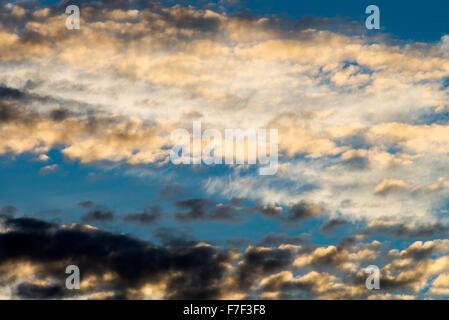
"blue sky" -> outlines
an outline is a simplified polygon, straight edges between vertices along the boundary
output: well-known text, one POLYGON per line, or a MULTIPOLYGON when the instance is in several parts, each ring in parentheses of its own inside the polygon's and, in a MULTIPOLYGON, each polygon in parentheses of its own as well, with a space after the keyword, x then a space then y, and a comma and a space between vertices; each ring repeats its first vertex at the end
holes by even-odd
POLYGON ((278 1, 247 1, 248 7, 258 14, 264 14, 269 13, 286 15, 296 19, 309 15, 324 17, 341 17, 356 21, 363 21, 366 19, 365 8, 373 4, 379 6, 381 13, 381 21, 382 31, 390 34, 394 37, 405 40, 426 41, 439 41, 442 35, 446 34, 449 29, 449 22, 447 18, 447 13, 449 9, 448 1, 434 0, 424 2, 420 1, 390 1, 386 0, 372 1, 359 1, 355 0, 351 1, 299 1, 295 2, 283 0, 278 1))

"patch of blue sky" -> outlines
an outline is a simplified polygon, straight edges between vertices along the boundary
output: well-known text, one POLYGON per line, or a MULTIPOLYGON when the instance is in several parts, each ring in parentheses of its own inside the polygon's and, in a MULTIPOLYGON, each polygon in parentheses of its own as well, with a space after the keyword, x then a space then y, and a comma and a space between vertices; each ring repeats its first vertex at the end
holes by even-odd
POLYGON ((409 116, 410 118, 409 123, 415 125, 430 125, 434 124, 443 125, 447 125, 449 122, 449 110, 445 110, 438 112, 435 111, 435 108, 430 108, 423 110, 418 113, 410 114, 409 116))

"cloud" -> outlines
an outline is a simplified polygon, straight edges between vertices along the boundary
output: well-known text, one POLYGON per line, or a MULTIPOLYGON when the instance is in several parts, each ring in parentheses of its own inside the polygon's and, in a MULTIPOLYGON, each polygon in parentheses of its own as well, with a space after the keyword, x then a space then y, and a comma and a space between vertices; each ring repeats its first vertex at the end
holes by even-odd
POLYGON ((105 223, 113 221, 115 218, 115 212, 110 210, 104 210, 100 208, 95 208, 82 216, 82 221, 87 222, 96 222, 105 223))
POLYGON ((61 286, 55 285, 38 285, 30 283, 21 283, 16 290, 15 295, 23 299, 58 299, 62 298, 66 296, 71 296, 61 286))
POLYGON ((18 210, 15 206, 9 205, 5 205, 0 209, 0 213, 3 215, 7 215, 8 216, 13 215, 18 212, 18 210))
POLYGON ((270 233, 261 239, 259 243, 260 246, 278 246, 284 244, 298 245, 299 244, 304 243, 307 241, 301 236, 289 236, 285 234, 276 234, 272 232, 270 232, 270 233))
POLYGON ((387 195, 388 193, 403 190, 409 189, 410 185, 401 180, 393 179, 384 179, 375 187, 374 192, 376 194, 383 195, 387 195))
POLYGON ((160 207, 156 206, 152 207, 143 209, 145 210, 141 213, 133 213, 129 214, 124 217, 124 221, 138 223, 144 225, 157 223, 162 217, 162 211, 160 207))
POLYGON ((42 220, 35 218, 24 217, 14 218, 6 216, 2 218, 2 223, 6 228, 14 230, 20 230, 26 232, 30 232, 39 233, 47 231, 53 227, 53 225, 42 220))
POLYGON ((0 99, 17 100, 22 99, 25 95, 21 91, 16 89, 3 86, 0 86, 0 99))
POLYGON ((173 227, 160 227, 156 229, 155 234, 154 233, 155 238, 159 239, 164 246, 175 247, 186 247, 195 245, 197 242, 193 236, 182 229, 173 227))
POLYGON ((312 271, 302 276, 294 277, 292 273, 287 271, 286 271, 273 275, 266 278, 261 281, 261 286, 262 296, 270 297, 269 293, 278 293, 276 297, 286 299, 303 298, 312 297, 322 299, 353 299, 363 294, 363 288, 355 286, 342 286, 336 277, 326 272, 321 273, 314 271, 312 271), (292 294, 288 292, 296 292, 296 294, 292 294), (299 289, 299 294, 297 293, 299 289))
POLYGON ((291 265, 293 261, 296 250, 296 247, 290 247, 288 246, 276 248, 271 248, 256 246, 249 246, 246 250, 237 272, 237 279, 236 283, 239 288, 243 290, 247 289, 257 281, 260 277, 283 269, 291 265))
POLYGON ((48 165, 44 167, 43 167, 39 170, 39 174, 42 175, 46 175, 57 170, 59 166, 56 164, 52 164, 54 165, 48 165))
POLYGON ((449 251, 449 240, 436 240, 434 241, 428 241, 424 242, 420 241, 417 241, 410 245, 407 249, 400 251, 393 250, 389 252, 389 256, 396 256, 405 259, 410 258, 417 261, 422 260, 431 256, 437 253, 445 253, 449 251))
POLYGON ((428 298, 445 296, 445 272, 449 265, 447 254, 449 250, 448 240, 417 241, 402 250, 392 249, 383 258, 379 254, 384 246, 376 241, 366 242, 366 237, 354 235, 351 241, 342 241, 337 245, 317 247, 292 245, 286 235, 271 235, 266 239, 275 239, 283 243, 276 247, 249 246, 242 253, 196 241, 180 230, 162 228, 156 233, 163 243, 163 247, 122 234, 114 234, 86 225, 71 224, 59 226, 39 219, 26 217, 16 218, 3 216, 1 220, 0 247, 3 259, 0 265, 0 284, 10 287, 13 298, 42 299, 68 298, 72 299, 95 298, 137 299, 148 298, 181 299, 195 297, 199 299, 208 299, 236 297, 253 297, 275 299, 314 299, 373 299, 379 294, 391 299, 405 297, 416 298, 419 290, 429 283, 432 288, 425 294, 428 298), (375 263, 381 266, 381 293, 374 294, 365 288, 364 266, 375 263), (80 291, 65 290, 65 267, 69 264, 79 265, 82 274, 80 291), (397 290, 401 290, 400 296, 395 297, 397 290))
POLYGON ((175 202, 175 206, 182 209, 187 209, 190 211, 187 213, 177 213, 176 215, 177 219, 182 220, 200 220, 205 218, 206 214, 207 206, 209 205, 209 201, 204 199, 186 199, 188 200, 183 200, 175 202))
POLYGON ((369 222, 365 228, 365 232, 372 233, 383 234, 396 237, 419 238, 439 236, 447 234, 449 230, 449 226, 439 222, 433 223, 404 223, 386 219, 380 219, 378 220, 374 220, 369 222))
POLYGON ((238 206, 241 200, 236 198, 231 200, 228 204, 216 203, 210 200, 206 199, 193 198, 184 200, 177 201, 173 204, 178 208, 188 210, 188 213, 176 213, 175 217, 177 220, 186 222, 191 221, 221 220, 226 221, 237 221, 241 220, 239 213, 239 208, 238 206))
POLYGON ((328 232, 332 231, 338 227, 344 225, 348 224, 349 222, 343 219, 339 218, 335 218, 329 220, 320 227, 320 230, 323 232, 328 232))
POLYGON ((290 208, 288 219, 294 221, 296 221, 310 218, 315 217, 323 213, 323 208, 318 205, 310 204, 309 204, 304 201, 300 201, 300 202, 294 205, 290 208))
POLYGON ((271 218, 280 218, 280 214, 282 213, 283 209, 282 207, 274 205, 266 205, 262 206, 257 206, 250 211, 255 211, 260 212, 263 216, 271 218))

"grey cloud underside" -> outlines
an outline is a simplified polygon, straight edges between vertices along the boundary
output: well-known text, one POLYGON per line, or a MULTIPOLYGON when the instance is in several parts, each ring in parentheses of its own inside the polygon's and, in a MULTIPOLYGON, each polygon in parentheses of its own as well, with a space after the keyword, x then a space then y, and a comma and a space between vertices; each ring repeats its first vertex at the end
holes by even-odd
POLYGON ((292 237, 285 234, 276 234, 272 232, 267 235, 260 240, 259 245, 264 246, 278 246, 284 244, 290 244, 297 245, 302 244, 307 242, 307 240, 302 236, 298 236, 292 237))
POLYGON ((243 200, 239 199, 232 199, 228 204, 224 205, 215 203, 207 199, 188 199, 184 200, 177 201, 173 204, 177 207, 184 210, 189 210, 185 213, 176 213, 175 215, 176 219, 180 221, 211 220, 238 221, 242 219, 238 214, 240 210, 239 211, 238 204, 243 200))
POLYGON ((82 220, 84 222, 93 222, 97 221, 102 222, 109 222, 113 221, 115 217, 115 213, 113 211, 109 210, 102 210, 101 208, 97 208, 83 215, 82 220))
POLYGON ((320 230, 323 232, 329 232, 334 230, 341 226, 348 224, 349 222, 344 219, 338 218, 333 218, 335 219, 330 219, 325 223, 321 226, 320 230))
POLYGON ((124 219, 126 221, 138 223, 142 224, 142 225, 158 223, 157 222, 162 219, 163 214, 162 209, 158 206, 154 206, 152 207, 144 208, 144 211, 140 213, 131 213, 125 216, 124 219))
POLYGON ((61 226, 40 219, 2 215, 0 220, 2 229, 0 236, 0 287, 11 289, 11 297, 28 299, 97 298, 107 292, 103 298, 126 299, 147 298, 144 287, 163 288, 163 293, 152 298, 177 299, 216 299, 229 297, 236 294, 241 297, 298 299, 331 298, 363 299, 373 294, 364 287, 365 275, 360 268, 371 263, 377 263, 381 268, 382 291, 375 293, 382 295, 394 295, 399 289, 402 294, 416 295, 415 286, 431 274, 432 261, 446 259, 445 253, 449 252, 449 240, 437 240, 426 243, 416 242, 404 251, 385 254, 391 249, 375 242, 367 242, 367 236, 354 235, 341 240, 336 246, 323 247, 306 244, 301 237, 290 237, 283 235, 270 234, 263 238, 258 246, 248 246, 243 249, 218 247, 201 244, 179 230, 162 227, 156 230, 156 237, 162 239, 163 247, 122 234, 115 234, 83 225, 61 226), (74 264, 80 267, 82 284, 97 279, 89 285, 85 284, 80 291, 66 290, 65 285, 65 266, 74 264), (21 274, 20 264, 32 267, 32 274, 21 274), (349 261, 360 263, 360 267, 355 269, 343 267, 349 261), (400 276, 400 272, 416 272, 416 277, 406 278, 400 276), (411 259, 411 265, 399 264, 405 259, 411 259))
MULTIPOLYGON (((166 298, 212 298, 217 297, 219 290, 219 282, 224 275, 225 270, 222 264, 230 259, 228 252, 206 247, 189 247, 170 249, 155 246, 124 235, 116 235, 98 230, 89 230, 78 228, 64 229, 37 219, 25 218, 4 218, 3 224, 12 230, 0 235, 0 253, 2 266, 27 261, 33 264, 42 266, 41 271, 45 277, 51 277, 58 281, 58 290, 54 290, 54 286, 37 287, 25 283, 18 287, 16 293, 19 297, 30 298, 59 298, 73 295, 70 291, 64 290, 64 274, 57 265, 66 263, 78 265, 83 272, 83 278, 92 275, 101 275, 109 271, 119 274, 117 281, 106 285, 106 289, 114 290, 116 297, 126 297, 124 292, 132 288, 136 288, 145 283, 157 283, 163 275, 172 273, 177 274, 168 282, 169 292, 166 298)), ((102 290, 98 286, 95 290, 102 290)))
MULTIPOLYGON (((16 110, 16 114, 12 114, 10 116, 18 117, 18 110, 38 113, 40 108, 45 107, 51 111, 46 113, 50 119, 57 121, 61 121, 70 116, 84 117, 105 114, 99 110, 102 109, 107 109, 103 106, 93 105, 85 102, 81 102, 74 99, 66 99, 58 97, 47 96, 31 93, 25 88, 21 89, 8 87, 4 85, 0 85, 0 101, 3 104, 1 113, 6 113, 7 112, 14 113, 16 110), (4 105, 5 102, 10 102, 14 103, 12 108, 11 106, 8 111, 4 105), (38 105, 39 108, 24 108, 28 105, 38 105)), ((9 120, 5 118, 4 120, 9 120)))
POLYGON ((449 226, 441 223, 427 223, 425 224, 420 224, 415 226, 411 226, 404 224, 387 225, 373 226, 368 226, 364 231, 368 233, 378 234, 382 234, 399 238, 429 238, 437 236, 443 236, 448 234, 449 230, 449 226))

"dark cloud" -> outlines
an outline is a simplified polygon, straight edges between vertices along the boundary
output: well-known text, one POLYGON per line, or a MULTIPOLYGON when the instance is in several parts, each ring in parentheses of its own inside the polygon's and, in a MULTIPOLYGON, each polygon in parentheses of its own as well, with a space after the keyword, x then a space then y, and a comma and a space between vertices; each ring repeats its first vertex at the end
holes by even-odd
POLYGON ((53 224, 44 221, 36 218, 28 217, 24 217, 14 218, 6 216, 2 216, 0 221, 2 222, 5 227, 10 228, 14 230, 19 230, 33 232, 45 232, 52 228, 53 224))
POLYGON ((182 221, 202 220, 206 218, 207 209, 210 204, 210 200, 195 198, 197 199, 190 199, 178 201, 174 203, 175 206, 181 209, 189 210, 187 213, 176 213, 175 218, 182 221))
POLYGON ((181 28, 194 29, 198 31, 209 32, 216 33, 220 26, 220 19, 217 17, 201 15, 192 15, 189 10, 178 8, 180 9, 170 13, 170 19, 174 24, 177 28, 181 28))
POLYGON ((258 205, 260 206, 256 206, 250 209, 250 212, 258 212, 264 216, 264 217, 281 219, 282 217, 281 215, 283 208, 272 205, 264 205, 266 206, 258 205))
POLYGON ((15 88, 8 87, 4 85, 0 85, 0 101, 19 101, 28 102, 33 100, 38 100, 42 102, 49 99, 48 97, 42 97, 35 95, 29 94, 28 92, 15 88))
MULTIPOLYGON (((276 275, 272 277, 259 288, 258 287, 259 292, 279 292, 279 299, 290 300, 316 299, 333 300, 345 300, 354 299, 354 296, 352 295, 350 290, 346 290, 345 286, 330 286, 331 279, 332 277, 326 273, 305 274, 306 279, 302 278, 302 281, 297 281, 285 279, 282 274, 276 275), (327 286, 323 285, 324 282, 327 286)), ((367 290, 363 293, 357 296, 359 297, 364 296, 366 299, 367 290)), ((358 286, 361 287, 365 282, 357 282, 358 286)))
POLYGON ((69 295, 68 290, 63 289, 62 285, 37 285, 29 283, 22 283, 18 285, 15 291, 15 295, 16 295, 22 299, 58 299, 62 298, 67 295, 69 295))
POLYGON ((346 247, 351 246, 362 240, 366 240, 368 237, 365 235, 352 235, 344 237, 340 240, 339 245, 341 247, 346 247))
POLYGON ((174 206, 189 211, 185 213, 176 213, 175 218, 180 221, 203 221, 212 220, 235 221, 241 220, 238 214, 239 210, 238 206, 244 199, 233 198, 228 204, 216 204, 212 201, 207 199, 194 198, 174 202, 174 206))
POLYGON ((438 253, 436 246, 427 246, 429 247, 424 246, 421 246, 417 247, 409 247, 406 251, 405 249, 404 253, 400 256, 406 258, 410 258, 416 261, 420 261, 425 259, 431 256, 435 253, 438 253))
POLYGON ((231 255, 229 251, 206 246, 161 247, 124 235, 118 235, 78 225, 70 227, 59 227, 41 220, 24 218, 18 219, 7 218, 3 223, 15 227, 8 231, 0 234, 0 266, 13 268, 17 264, 30 263, 40 269, 35 275, 39 280, 51 280, 56 285, 60 285, 59 289, 53 286, 43 287, 36 284, 23 283, 18 286, 16 292, 17 296, 27 298, 51 298, 100 292, 104 290, 114 290, 116 297, 128 298, 130 290, 137 290, 148 283, 158 284, 162 281, 166 281, 167 292, 165 298, 172 299, 212 299, 220 297, 222 282, 227 272, 225 264, 231 262, 231 255), (94 275, 100 278, 110 271, 118 276, 113 281, 103 284, 99 283, 95 288, 71 291, 64 289, 65 267, 70 264, 79 266, 82 276, 87 277, 94 275))
POLYGON ((289 213, 288 219, 294 221, 302 220, 307 219, 318 216, 322 213, 323 213, 323 209, 320 205, 310 204, 302 200, 303 201, 301 201, 290 208, 289 213))
POLYGON ((72 112, 66 109, 62 108, 54 108, 50 113, 50 118, 55 121, 62 121, 73 114, 72 112))
POLYGON ((21 91, 17 89, 7 87, 3 85, 0 85, 0 99, 15 100, 21 99, 25 97, 25 94, 21 91))
POLYGON ((336 265, 340 263, 344 260, 344 256, 346 253, 342 247, 337 246, 335 251, 330 251, 320 256, 313 259, 312 264, 317 267, 322 267, 332 265, 336 265))
MULTIPOLYGON (((0 84, 0 121, 6 122, 9 121, 18 121, 16 120, 26 121, 36 120, 37 117, 41 118, 45 117, 55 121, 62 121, 68 117, 76 115, 78 113, 70 110, 83 110, 83 115, 88 115, 92 113, 98 113, 98 108, 86 103, 71 99, 65 99, 58 97, 36 94, 28 91, 26 88, 32 88, 36 85, 29 81, 27 81, 23 89, 14 88, 3 85, 0 84), (46 114, 40 114, 23 107, 34 103, 38 103, 42 105, 46 105, 53 108, 48 115, 46 114)), ((63 86, 60 90, 64 90, 63 86)), ((73 83, 71 88, 73 90, 73 83)))
POLYGON ((441 223, 427 223, 414 225, 410 225, 399 223, 397 224, 384 224, 369 226, 365 228, 365 232, 375 234, 381 234, 388 235, 400 238, 427 238, 436 236, 440 235, 446 235, 449 231, 449 226, 441 223))
MULTIPOLYGON (((26 217, 16 218, 2 216, 0 222, 3 227, 0 236, 0 286, 11 286, 13 298, 34 299, 55 299, 83 297, 93 293, 112 292, 112 299, 144 298, 138 291, 145 285, 165 285, 165 299, 218 299, 228 292, 250 294, 260 294, 264 292, 280 292, 279 298, 318 298, 325 292, 341 299, 352 298, 350 286, 364 287, 366 276, 362 271, 350 272, 339 270, 338 266, 349 259, 351 253, 365 246, 353 247, 356 243, 367 238, 359 235, 348 236, 336 246, 329 247, 318 254, 315 246, 300 248, 285 246, 274 248, 250 246, 237 258, 236 252, 206 245, 199 245, 189 234, 189 229, 159 228, 154 236, 162 241, 163 247, 122 234, 115 234, 81 225, 61 226, 38 219, 26 217), (93 276, 98 280, 111 273, 117 276, 106 282, 100 281, 79 290, 66 290, 65 285, 65 267, 70 264, 79 266, 83 280, 93 276), (293 262, 299 255, 303 256, 314 255, 309 265, 313 271, 305 276, 297 273, 293 262), (10 276, 12 270, 23 264, 32 265, 34 270, 33 279, 10 276), (281 271, 290 271, 296 279, 290 278, 281 271), (261 279, 268 279, 258 288, 261 279)), ((395 277, 389 272, 381 274, 381 287, 384 292, 413 290, 414 286, 426 276, 426 268, 417 268, 413 277, 395 277)), ((423 267, 428 265, 427 258, 443 250, 438 241, 431 246, 411 246, 401 254, 401 258, 411 258, 423 267)), ((265 242, 285 244, 300 241, 299 237, 269 234, 265 242)), ((364 299, 372 292, 364 291, 356 296, 364 299)))
POLYGON ((152 206, 154 207, 150 207, 143 209, 145 210, 141 213, 133 213, 129 214, 124 217, 124 220, 128 222, 134 222, 142 224, 153 224, 161 220, 162 216, 162 209, 158 206, 152 206))
POLYGON ((369 161, 366 157, 362 156, 355 156, 351 158, 343 160, 343 162, 342 162, 348 169, 353 170, 363 170, 369 167, 369 161))
POLYGON ((209 217, 210 220, 214 220, 233 221, 239 221, 243 220, 238 216, 238 208, 232 202, 226 205, 220 204, 215 207, 214 211, 209 217))
POLYGON ((85 222, 100 222, 104 223, 113 221, 115 217, 115 215, 114 211, 108 210, 106 209, 96 208, 82 216, 82 221, 85 222))
POLYGON ((304 238, 300 236, 296 236, 292 237, 288 235, 284 234, 278 234, 278 235, 272 232, 260 240, 259 245, 264 246, 278 246, 282 244, 291 244, 295 245, 300 244, 305 242, 304 238))
POLYGON ((291 265, 294 259, 294 251, 289 248, 273 248, 253 247, 249 247, 246 251, 240 264, 238 270, 238 287, 242 290, 246 290, 260 277, 272 273, 277 272, 291 265))
POLYGON ((301 201, 289 207, 285 208, 280 206, 272 205, 257 205, 247 210, 250 214, 255 212, 259 213, 263 216, 269 218, 276 219, 288 222, 291 227, 292 222, 299 221, 309 219, 321 215, 324 211, 323 206, 311 203, 301 200, 301 201))
POLYGON ((22 120, 24 112, 23 108, 20 108, 13 104, 4 102, 0 99, 0 123, 5 123, 20 120, 22 120))
POLYGON ((13 215, 18 212, 18 210, 15 206, 9 205, 4 205, 0 210, 0 214, 3 215, 9 216, 13 215))
POLYGON ((197 243, 193 236, 190 235, 184 231, 178 228, 168 227, 160 227, 155 232, 154 236, 161 241, 162 245, 172 247, 180 247, 191 246, 197 243))
POLYGON ((323 232, 329 232, 335 230, 337 227, 348 224, 349 222, 344 219, 340 218, 333 218, 335 219, 331 219, 325 223, 320 227, 320 230, 323 232))

